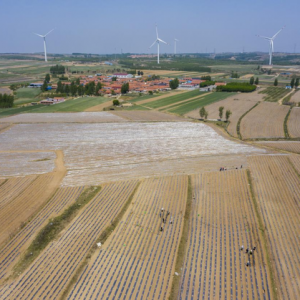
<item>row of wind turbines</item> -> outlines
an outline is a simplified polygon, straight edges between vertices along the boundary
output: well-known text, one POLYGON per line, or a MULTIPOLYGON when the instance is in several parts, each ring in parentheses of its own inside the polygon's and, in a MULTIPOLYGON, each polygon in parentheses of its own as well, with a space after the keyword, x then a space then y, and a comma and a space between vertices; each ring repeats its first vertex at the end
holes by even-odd
MULTIPOLYGON (((270 58, 269 59, 269 65, 272 65, 272 56, 274 52, 274 40, 277 36, 285 27, 284 25, 274 36, 271 37, 267 37, 258 35, 256 36, 267 40, 270 42, 269 53, 270 58)), ((156 26, 156 39, 153 43, 149 48, 149 49, 153 47, 156 43, 157 45, 157 62, 159 65, 160 61, 159 59, 160 57, 160 43, 163 43, 168 45, 168 43, 159 38, 158 33, 157 24, 156 26)), ((45 62, 48 62, 47 57, 46 40, 46 36, 50 34, 54 29, 53 29, 50 31, 45 35, 44 35, 33 33, 40 37, 43 38, 44 44, 44 48, 45 62)), ((175 38, 174 41, 174 54, 176 54, 176 43, 180 41, 179 40, 175 38)))

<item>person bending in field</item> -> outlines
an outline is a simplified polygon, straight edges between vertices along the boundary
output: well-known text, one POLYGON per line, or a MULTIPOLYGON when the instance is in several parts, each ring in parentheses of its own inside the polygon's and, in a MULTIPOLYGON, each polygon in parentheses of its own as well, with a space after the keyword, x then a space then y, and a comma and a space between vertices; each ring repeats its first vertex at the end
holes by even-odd
POLYGON ((242 252, 244 248, 243 244, 240 249, 242 252))

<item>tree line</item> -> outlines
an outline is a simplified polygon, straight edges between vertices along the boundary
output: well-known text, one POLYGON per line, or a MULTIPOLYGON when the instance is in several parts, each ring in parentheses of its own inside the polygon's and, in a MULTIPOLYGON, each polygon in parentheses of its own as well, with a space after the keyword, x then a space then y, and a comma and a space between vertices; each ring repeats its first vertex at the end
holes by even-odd
POLYGON ((217 86, 217 92, 253 92, 256 88, 256 86, 249 83, 243 83, 235 82, 231 82, 226 85, 222 86, 217 86))
POLYGON ((9 95, 5 93, 6 94, 0 94, 0 108, 9 108, 13 107, 14 101, 14 97, 13 95, 9 95))
POLYGON ((62 65, 58 65, 50 67, 50 73, 53 74, 65 74, 65 67, 62 65))

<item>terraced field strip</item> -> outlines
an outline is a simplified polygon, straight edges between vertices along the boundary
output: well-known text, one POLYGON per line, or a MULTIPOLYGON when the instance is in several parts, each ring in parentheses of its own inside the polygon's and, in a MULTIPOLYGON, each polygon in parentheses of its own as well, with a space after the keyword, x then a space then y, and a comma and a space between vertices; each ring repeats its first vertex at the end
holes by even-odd
POLYGON ((283 138, 285 137, 283 125, 284 124, 284 120, 289 110, 289 106, 281 106, 276 103, 261 102, 242 119, 240 127, 241 134, 243 139, 260 138, 283 138))
POLYGON ((272 263, 274 267, 274 273, 276 281, 276 287, 280 295, 280 299, 298 299, 300 294, 300 266, 299 262, 300 242, 300 224, 299 219, 300 211, 300 207, 298 199, 300 198, 300 181, 287 156, 282 155, 276 156, 257 156, 248 158, 254 184, 254 188, 265 227, 267 234, 269 246, 272 258, 272 263))
POLYGON ((172 92, 160 95, 156 96, 158 97, 153 97, 146 99, 142 100, 144 99, 134 102, 138 105, 143 105, 147 103, 151 103, 151 102, 160 100, 171 97, 175 96, 179 96, 179 95, 187 93, 186 91, 181 91, 175 90, 177 91, 172 91, 172 92))
POLYGON ((293 94, 290 101, 295 103, 299 103, 300 101, 300 90, 299 90, 293 94))
POLYGON ((114 232, 101 248, 95 254, 75 285, 68 298, 71 299, 167 299, 170 291, 175 270, 176 256, 182 230, 187 196, 188 176, 175 176, 147 179, 142 182, 131 204, 123 218, 114 232), (161 208, 164 208, 164 214, 160 216, 161 208), (171 213, 166 217, 167 210, 171 213), (165 224, 161 219, 166 218, 165 224), (162 226, 163 231, 159 231, 162 226))
POLYGON ((10 200, 11 201, 27 187, 31 184, 33 180, 35 180, 37 176, 33 175, 29 176, 16 178, 11 178, 6 181, 0 188, 0 209, 2 209, 5 205, 9 205, 10 200))
POLYGON ((0 211, 0 245, 8 238, 10 234, 12 234, 25 222, 35 213, 39 210, 42 205, 46 203, 49 198, 55 191, 55 187, 51 187, 51 183, 54 179, 53 173, 49 173, 38 176, 26 189, 17 196, 11 201, 10 201, 3 206, 0 211))
POLYGON ((6 128, 10 126, 9 124, 0 124, 0 132, 6 128))
POLYGON ((300 156, 298 155, 291 155, 290 154, 289 159, 295 169, 295 170, 299 175, 300 173, 300 156))
POLYGON ((150 108, 155 109, 182 101, 196 96, 200 96, 201 94, 198 89, 195 90, 186 92, 178 94, 154 101, 147 103, 147 105, 144 105, 150 108))
POLYGON ((66 286, 71 279, 91 247, 97 242, 97 238, 107 226, 108 227, 121 210, 126 201, 127 201, 137 185, 137 181, 130 181, 126 182, 121 182, 104 185, 102 189, 79 213, 69 226, 64 230, 59 238, 48 246, 27 270, 14 282, 0 288, 0 299, 58 299, 66 286))
POLYGON ((259 142, 258 144, 269 147, 277 149, 300 154, 300 142, 294 141, 280 141, 274 142, 269 141, 265 142, 259 142))
POLYGON ((290 137, 295 138, 299 138, 300 136, 300 107, 293 107, 287 122, 288 130, 290 137))
POLYGON ((17 260, 27 247, 28 245, 34 238, 38 232, 45 224, 49 219, 54 217, 58 215, 67 207, 76 201, 79 196, 83 190, 83 187, 64 187, 59 189, 53 197, 32 220, 22 229, 18 233, 15 237, 6 244, 0 252, 0 280, 7 276, 17 261, 17 260))
POLYGON ((211 172, 192 176, 193 194, 192 214, 190 220, 190 227, 188 247, 185 257, 185 263, 182 272, 182 278, 179 299, 272 299, 268 272, 265 266, 265 256, 262 246, 254 209, 248 184, 246 170, 234 170, 222 172, 211 172), (245 249, 253 247, 257 247, 252 256, 246 254, 245 249), (249 258, 250 266, 245 266, 249 258), (239 250, 244 245, 244 251, 239 250))
POLYGON ((174 113, 181 115, 187 114, 189 112, 196 109, 200 109, 200 107, 205 106, 224 99, 228 97, 233 95, 235 93, 219 92, 216 92, 205 95, 204 97, 200 97, 196 99, 189 101, 186 103, 179 105, 174 108, 170 109, 168 109, 169 112, 174 113))

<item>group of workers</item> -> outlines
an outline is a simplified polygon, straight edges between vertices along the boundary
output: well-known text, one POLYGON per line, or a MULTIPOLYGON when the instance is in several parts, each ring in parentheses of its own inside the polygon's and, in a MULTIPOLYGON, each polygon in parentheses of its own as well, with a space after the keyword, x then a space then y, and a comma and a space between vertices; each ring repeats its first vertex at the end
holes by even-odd
MULTIPOLYGON (((250 266, 250 255, 253 255, 253 253, 256 249, 256 247, 254 247, 251 249, 247 248, 245 251, 245 252, 248 256, 248 260, 246 264, 247 267, 250 266)), ((244 248, 243 244, 240 249, 242 252, 244 248)))
MULTIPOLYGON (((164 208, 161 208, 160 213, 159 215, 162 220, 162 222, 164 225, 167 221, 167 219, 170 214, 170 212, 169 211, 165 211, 164 208)), ((173 223, 172 218, 171 216, 170 219, 169 223, 171 224, 173 223)), ((163 231, 163 226, 161 226, 160 229, 160 231, 163 231)))

